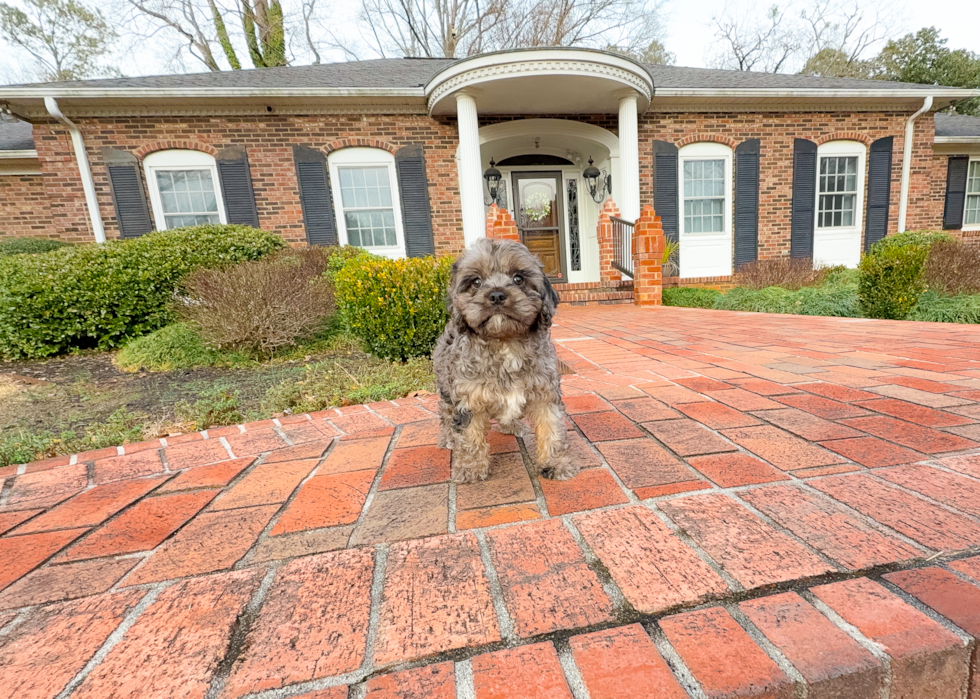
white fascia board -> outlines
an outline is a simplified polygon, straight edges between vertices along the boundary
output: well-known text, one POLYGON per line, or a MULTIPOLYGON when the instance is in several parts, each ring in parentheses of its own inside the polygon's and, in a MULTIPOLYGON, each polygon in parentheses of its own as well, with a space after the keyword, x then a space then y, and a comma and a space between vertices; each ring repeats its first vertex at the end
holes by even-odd
POLYGON ((10 150, 6 151, 0 150, 0 159, 37 159, 38 155, 36 150, 10 150))
POLYGON ((935 144, 980 144, 980 136, 937 136, 933 139, 935 144))
POLYGON ((406 88, 199 88, 60 88, 56 90, 40 87, 25 88, 0 88, 0 99, 17 99, 53 97, 57 99, 83 98, 88 99, 126 98, 130 99, 217 98, 265 97, 394 97, 423 98, 424 94, 422 87, 406 88))
POLYGON ((815 88, 797 89, 769 88, 729 89, 707 88, 656 88, 654 100, 658 97, 694 97, 787 98, 844 99, 848 98, 903 99, 922 99, 929 95, 942 99, 965 99, 980 96, 980 90, 954 88, 918 89, 829 89, 815 88))

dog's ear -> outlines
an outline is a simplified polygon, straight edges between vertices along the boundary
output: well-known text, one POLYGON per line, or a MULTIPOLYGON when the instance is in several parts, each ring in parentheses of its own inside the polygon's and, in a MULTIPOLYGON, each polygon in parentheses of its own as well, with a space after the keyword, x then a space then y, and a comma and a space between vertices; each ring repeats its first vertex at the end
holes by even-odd
POLYGON ((559 302, 559 296, 546 276, 543 279, 543 290, 542 307, 538 319, 538 327, 542 329, 546 329, 550 327, 559 302))

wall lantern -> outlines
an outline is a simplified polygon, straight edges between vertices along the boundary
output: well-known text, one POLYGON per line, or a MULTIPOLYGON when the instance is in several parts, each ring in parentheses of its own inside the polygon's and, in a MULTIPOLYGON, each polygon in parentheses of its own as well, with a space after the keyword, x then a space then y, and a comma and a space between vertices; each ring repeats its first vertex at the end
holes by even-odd
POLYGON ((499 206, 500 184, 503 175, 495 166, 494 160, 490 159, 490 166, 483 174, 489 196, 489 201, 485 201, 485 205, 498 204, 499 206))
POLYGON ((607 196, 611 193, 611 176, 600 170, 593 165, 593 160, 590 156, 589 165, 583 172, 583 176, 588 190, 592 198, 596 204, 602 204, 607 196))

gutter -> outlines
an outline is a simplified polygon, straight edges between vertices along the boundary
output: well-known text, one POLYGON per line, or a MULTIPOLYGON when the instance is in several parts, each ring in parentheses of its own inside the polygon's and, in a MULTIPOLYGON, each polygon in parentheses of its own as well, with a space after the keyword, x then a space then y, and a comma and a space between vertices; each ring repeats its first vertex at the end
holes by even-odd
POLYGON ((962 144, 967 145, 976 144, 980 144, 980 136, 937 136, 934 140, 934 144, 962 144))
POLYGON ((75 124, 62 113, 55 98, 49 96, 44 98, 45 107, 50 115, 67 129, 72 139, 73 148, 78 164, 87 206, 96 242, 101 244, 106 242, 105 233, 87 154, 81 133, 75 124))
POLYGON ((905 129, 904 143, 898 224, 898 232, 907 231, 906 226, 911 164, 911 160, 915 121, 922 114, 928 111, 933 106, 933 95, 925 97, 922 107, 908 118, 905 129))

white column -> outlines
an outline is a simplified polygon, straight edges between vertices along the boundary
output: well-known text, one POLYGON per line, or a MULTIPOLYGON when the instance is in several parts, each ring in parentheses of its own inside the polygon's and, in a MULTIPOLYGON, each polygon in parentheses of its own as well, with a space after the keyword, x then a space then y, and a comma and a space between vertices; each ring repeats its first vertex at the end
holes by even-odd
POLYGON ((634 222, 640 215, 640 186, 637 96, 634 92, 620 99, 618 120, 620 165, 620 183, 614 185, 619 193, 618 203, 622 218, 634 222))
POLYGON ((457 161, 464 238, 464 242, 467 247, 480 238, 485 237, 486 221, 483 198, 483 179, 478 127, 477 105, 473 96, 465 93, 456 93, 459 142, 457 161))

